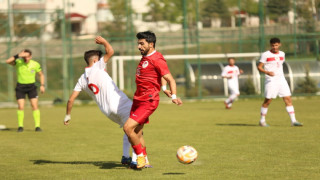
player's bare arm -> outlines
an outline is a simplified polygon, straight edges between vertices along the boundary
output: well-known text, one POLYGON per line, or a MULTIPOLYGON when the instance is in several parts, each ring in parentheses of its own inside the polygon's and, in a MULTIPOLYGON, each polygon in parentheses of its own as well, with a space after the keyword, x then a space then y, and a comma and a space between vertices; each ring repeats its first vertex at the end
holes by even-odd
POLYGON ((45 86, 44 81, 45 81, 43 72, 42 71, 38 72, 38 73, 40 81, 40 92, 43 94, 45 91, 45 86))
POLYGON ((80 91, 73 91, 73 93, 71 94, 67 103, 66 114, 64 121, 64 125, 68 125, 70 120, 71 120, 71 112, 73 105, 74 101, 78 96, 80 93, 80 91))
POLYGON ((162 76, 161 79, 161 88, 164 93, 170 98, 171 98, 171 91, 166 88, 167 82, 162 76))
POLYGON ((264 67, 264 63, 260 62, 258 65, 258 70, 261 72, 266 74, 270 76, 274 76, 274 72, 264 70, 263 65, 264 67))
POLYGON ((107 40, 100 36, 97 36, 95 40, 96 43, 99 44, 104 45, 106 53, 104 56, 104 60, 106 64, 107 63, 109 59, 113 56, 114 52, 113 48, 112 47, 107 40))
POLYGON ((167 82, 169 84, 170 90, 171 91, 170 94, 173 103, 178 105, 182 105, 182 103, 181 99, 180 99, 172 96, 176 96, 176 83, 174 79, 171 74, 172 73, 170 73, 165 75, 161 78, 164 78, 167 82))
POLYGON ((6 60, 6 63, 14 66, 15 64, 15 60, 19 58, 23 58, 27 56, 29 54, 23 51, 25 50, 22 51, 16 55, 15 55, 11 57, 6 60))

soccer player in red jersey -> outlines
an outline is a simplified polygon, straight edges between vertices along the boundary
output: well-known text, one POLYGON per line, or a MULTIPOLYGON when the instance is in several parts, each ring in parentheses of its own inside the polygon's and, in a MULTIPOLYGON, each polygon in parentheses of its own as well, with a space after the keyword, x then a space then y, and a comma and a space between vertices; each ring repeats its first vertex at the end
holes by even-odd
POLYGON ((160 52, 155 51, 156 38, 155 34, 149 30, 145 32, 139 32, 136 36, 138 40, 138 48, 142 56, 141 60, 136 70, 136 83, 137 89, 134 95, 133 102, 129 118, 126 122, 123 128, 128 137, 131 144, 134 150, 137 155, 137 168, 142 168, 149 164, 147 159, 145 158, 146 154, 146 150, 145 143, 142 137, 142 131, 144 124, 149 122, 149 116, 157 109, 159 102, 159 92, 162 84, 162 89, 167 96, 172 98, 172 102, 178 105, 182 105, 182 101, 176 97, 176 83, 169 70, 166 61, 160 52), (170 90, 166 90, 166 83, 169 83, 170 90))

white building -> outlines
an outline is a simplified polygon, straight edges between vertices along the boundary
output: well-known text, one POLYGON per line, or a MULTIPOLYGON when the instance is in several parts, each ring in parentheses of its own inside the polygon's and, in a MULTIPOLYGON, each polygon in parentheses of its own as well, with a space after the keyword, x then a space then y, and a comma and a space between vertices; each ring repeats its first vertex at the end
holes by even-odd
POLYGON ((96 15, 98 10, 98 0, 85 1, 77 0, 0 0, 0 11, 3 12, 8 11, 8 8, 10 8, 15 12, 23 12, 25 21, 23 22, 26 24, 34 23, 39 24, 46 24, 46 34, 52 34, 54 30, 54 23, 57 19, 56 9, 65 9, 65 16, 67 19, 70 18, 71 24, 71 29, 72 33, 77 35, 90 34, 97 34, 97 19, 96 15))

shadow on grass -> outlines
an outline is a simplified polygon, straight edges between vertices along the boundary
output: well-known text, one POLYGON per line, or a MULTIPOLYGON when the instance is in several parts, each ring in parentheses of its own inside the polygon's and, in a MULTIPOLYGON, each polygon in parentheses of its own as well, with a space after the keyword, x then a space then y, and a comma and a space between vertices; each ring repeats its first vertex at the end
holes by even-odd
POLYGON ((173 172, 169 172, 167 173, 163 173, 163 175, 185 175, 185 173, 173 172))
POLYGON ((100 167, 100 169, 114 169, 121 168, 125 168, 127 167, 123 165, 119 162, 111 161, 59 161, 41 160, 29 160, 33 162, 33 164, 39 165, 50 164, 69 164, 73 165, 90 164, 88 165, 92 164, 92 165, 100 167))
POLYGON ((218 126, 258 126, 260 125, 254 124, 248 124, 234 123, 229 123, 225 124, 215 124, 218 126))

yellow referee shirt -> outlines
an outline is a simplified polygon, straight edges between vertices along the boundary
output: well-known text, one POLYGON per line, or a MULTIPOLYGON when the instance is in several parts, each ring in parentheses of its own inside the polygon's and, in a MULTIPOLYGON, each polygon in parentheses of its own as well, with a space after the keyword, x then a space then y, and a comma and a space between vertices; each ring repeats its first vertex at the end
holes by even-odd
POLYGON ((30 84, 35 83, 36 79, 35 78, 36 73, 40 72, 41 71, 41 67, 39 63, 33 60, 30 60, 29 63, 25 63, 24 60, 25 59, 18 59, 17 58, 15 68, 16 66, 17 79, 18 83, 23 84, 30 84))

